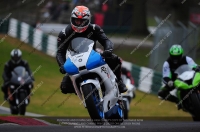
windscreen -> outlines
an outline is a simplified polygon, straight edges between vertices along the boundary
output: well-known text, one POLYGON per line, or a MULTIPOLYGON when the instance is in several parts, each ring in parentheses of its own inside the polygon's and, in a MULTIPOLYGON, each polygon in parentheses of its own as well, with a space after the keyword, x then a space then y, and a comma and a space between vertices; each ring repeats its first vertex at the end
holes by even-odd
POLYGON ((21 66, 16 67, 13 71, 13 73, 17 76, 23 77, 27 76, 27 73, 25 68, 21 66))
POLYGON ((71 42, 69 48, 70 53, 72 56, 82 53, 87 52, 89 49, 89 45, 93 43, 94 43, 94 41, 87 38, 79 37, 78 38, 74 38, 71 42))
POLYGON ((184 72, 187 71, 191 71, 192 69, 192 67, 186 64, 179 66, 175 71, 176 74, 180 75, 184 72))

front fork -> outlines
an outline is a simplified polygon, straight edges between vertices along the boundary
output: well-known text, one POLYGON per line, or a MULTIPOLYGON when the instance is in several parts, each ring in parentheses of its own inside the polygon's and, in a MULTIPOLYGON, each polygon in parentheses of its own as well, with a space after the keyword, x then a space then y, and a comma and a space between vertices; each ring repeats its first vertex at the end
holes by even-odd
MULTIPOLYGON (((7 100, 9 100, 9 102, 12 102, 12 105, 14 103, 13 101, 14 101, 14 98, 16 101, 15 104, 17 104, 18 105, 20 102, 19 102, 19 99, 18 99, 19 97, 16 96, 18 95, 18 90, 15 90, 13 92, 10 87, 8 87, 8 91, 7 92, 8 92, 8 99, 7 100)), ((29 103, 30 97, 31 95, 29 94, 24 101, 26 103, 26 105, 29 103), (26 101, 26 100, 28 100, 26 101), (28 102, 27 102, 28 101, 28 102)), ((26 92, 25 90, 24 92, 26 92)), ((27 95, 27 94, 26 95, 27 95)))
POLYGON ((13 101, 14 100, 13 93, 12 94, 11 89, 12 88, 8 87, 8 92, 7 90, 8 94, 8 99, 6 100, 13 101))

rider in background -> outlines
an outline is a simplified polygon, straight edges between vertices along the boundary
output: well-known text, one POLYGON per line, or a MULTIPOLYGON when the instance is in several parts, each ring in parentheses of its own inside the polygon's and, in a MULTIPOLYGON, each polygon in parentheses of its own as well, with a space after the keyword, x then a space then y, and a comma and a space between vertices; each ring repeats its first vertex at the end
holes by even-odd
MULTIPOLYGON (((60 67, 60 71, 63 75, 64 74, 66 73, 63 66, 66 60, 66 52, 72 39, 79 37, 82 37, 90 39, 94 41, 95 43, 94 47, 94 51, 96 47, 96 41, 98 41, 104 48, 103 56, 104 56, 106 62, 113 71, 117 78, 118 88, 119 86, 119 91, 122 93, 127 91, 127 89, 123 82, 121 78, 121 62, 118 56, 112 53, 113 47, 113 43, 108 39, 103 30, 101 27, 96 24, 92 24, 90 23, 91 19, 91 15, 89 10, 87 7, 83 6, 76 6, 73 10, 71 14, 71 19, 70 17, 71 24, 70 24, 65 28, 61 31, 58 37, 58 50, 56 56, 57 61, 60 67)), ((68 75, 65 75, 61 83, 60 88, 61 88, 61 92, 65 94, 70 93, 75 93, 71 80, 68 75)))
MULTIPOLYGON (((181 45, 175 44, 174 45, 173 44, 169 50, 169 58, 164 62, 163 67, 163 72, 162 70, 163 78, 163 83, 166 85, 160 89, 158 93, 158 97, 161 99, 163 99, 178 104, 179 101, 178 98, 170 94, 170 90, 171 91, 175 88, 174 86, 174 82, 176 78, 177 75, 174 73, 176 69, 180 66, 184 64, 189 64, 187 65, 193 66, 193 70, 198 71, 199 71, 199 68, 192 58, 191 58, 188 56, 183 56, 183 47, 182 49, 181 45)), ((181 105, 178 105, 178 110, 181 109, 181 105)))
MULTIPOLYGON (((131 71, 130 71, 126 68, 122 66, 121 69, 121 74, 124 75, 129 79, 130 79, 131 84, 134 85, 134 80, 132 74, 131 76, 131 71)), ((102 54, 103 52, 103 50, 99 48, 96 48, 96 51, 102 54)), ((121 63, 123 62, 123 61, 120 57, 121 63)), ((134 92, 133 98, 135 98, 135 94, 134 92)))
MULTIPOLYGON (((129 79, 130 79, 130 82, 133 86, 134 84, 134 79, 131 73, 131 71, 126 68, 122 66, 121 69, 121 74, 124 75, 129 79)), ((133 97, 131 98, 135 98, 136 96, 135 92, 133 90, 133 97)), ((122 63, 123 63, 123 62, 122 58, 120 58, 122 63)))
POLYGON ((123 67, 121 69, 122 74, 126 76, 126 77, 130 79, 132 85, 134 85, 134 80, 131 74, 131 73, 127 68, 123 67))
MULTIPOLYGON (((10 81, 10 80, 12 76, 12 72, 14 69, 15 68, 19 66, 21 66, 25 67, 25 68, 29 75, 30 75, 32 74, 29 66, 27 61, 26 60, 22 60, 21 55, 22 57, 22 53, 21 50, 17 49, 13 49, 10 54, 11 55, 11 59, 9 61, 5 63, 4 67, 4 71, 2 77, 4 81, 3 85, 1 87, 4 94, 4 99, 5 101, 8 97, 8 88, 10 81)), ((34 79, 31 75, 31 79, 34 81, 34 79)))
MULTIPOLYGON (((131 74, 131 71, 130 71, 126 68, 122 66, 121 69, 121 74, 125 75, 126 77, 130 79, 132 85, 134 85, 134 80, 131 74)), ((103 52, 103 50, 99 48, 96 48, 96 51, 102 54, 103 52)), ((120 57, 121 64, 123 61, 120 57)))

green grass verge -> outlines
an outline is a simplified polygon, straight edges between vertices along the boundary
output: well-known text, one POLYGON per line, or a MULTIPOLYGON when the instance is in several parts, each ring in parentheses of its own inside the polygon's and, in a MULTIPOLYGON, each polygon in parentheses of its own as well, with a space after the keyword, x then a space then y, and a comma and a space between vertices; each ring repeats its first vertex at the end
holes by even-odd
MULTIPOLYGON (((35 80, 35 88, 42 80, 43 84, 35 90, 34 94, 31 98, 31 102, 27 108, 27 111, 50 116, 55 116, 78 117, 89 117, 87 110, 80 104, 81 102, 77 96, 73 94, 74 95, 65 95, 60 92, 59 88, 60 82, 62 79, 63 75, 59 73, 58 66, 55 58, 48 56, 41 52, 36 51, 31 54, 28 54, 34 49, 27 44, 23 44, 20 48, 23 53, 23 59, 27 59, 33 72, 40 66, 42 67, 34 74, 35 80)), ((167 102, 162 103, 162 105, 159 105, 160 101, 156 96, 152 95, 146 95, 144 99, 143 97, 145 93, 136 91, 136 98, 132 102, 129 116, 133 117, 137 116, 146 117, 159 117, 176 116, 187 117, 191 116, 187 113, 177 110, 174 104, 167 102), (134 104, 137 103, 137 105, 134 104)), ((144 58, 142 59, 137 56, 144 55, 144 50, 147 54, 149 49, 144 49, 140 48, 131 55, 130 54, 131 49, 128 47, 124 49, 116 50, 117 54, 127 61, 135 63, 139 65, 147 66, 148 62, 148 58, 144 58)), ((7 37, 0 45, 0 49, 1 57, 0 64, 5 63, 10 57, 10 52, 13 48, 17 47, 21 42, 10 37, 7 37)), ((3 104, 3 95, 0 91, 0 103, 3 104)), ((3 71, 3 65, 1 65, 0 70, 1 75, 3 71)), ((2 106, 8 106, 7 102, 2 106)), ((4 36, 0 36, 1 39, 4 36)))
POLYGON ((147 25, 150 26, 156 26, 157 24, 154 18, 155 17, 147 17, 147 25))
MULTIPOLYGON (((126 61, 131 62, 139 66, 149 67, 149 62, 150 56, 146 57, 147 53, 148 55, 152 49, 147 47, 138 47, 140 48, 129 46, 120 46, 118 49, 116 46, 114 53, 116 54, 126 61), (131 53, 133 50, 134 52, 131 55, 131 53)), ((199 55, 200 57, 200 53, 198 50, 196 53, 196 58, 194 60, 199 66, 200 64, 200 60, 199 55)), ((166 56, 166 60, 167 58, 169 56, 166 56)), ((200 41, 199 44, 200 46, 200 41)))
POLYGON ((122 58, 122 59, 126 61, 131 62, 137 65, 142 66, 148 67, 149 59, 149 57, 144 56, 149 53, 151 49, 149 48, 141 48, 141 47, 137 49, 137 47, 125 46, 121 46, 119 47, 113 48, 115 49, 114 52, 116 54, 122 58))

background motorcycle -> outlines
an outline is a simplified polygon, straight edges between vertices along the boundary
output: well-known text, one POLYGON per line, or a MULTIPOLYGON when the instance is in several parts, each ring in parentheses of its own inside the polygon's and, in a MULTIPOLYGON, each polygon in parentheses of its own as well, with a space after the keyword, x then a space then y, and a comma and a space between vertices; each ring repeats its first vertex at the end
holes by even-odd
POLYGON ((132 99, 135 98, 135 94, 134 92, 136 89, 134 85, 130 83, 132 82, 131 81, 130 79, 126 77, 127 76, 122 74, 121 76, 123 81, 126 86, 128 90, 124 93, 122 93, 123 100, 124 110, 124 119, 128 119, 128 113, 130 109, 130 104, 132 99))
POLYGON ((84 38, 79 37, 72 40, 68 50, 67 51, 67 59, 64 65, 65 70, 71 79, 77 95, 82 101, 82 102, 87 109, 89 114, 91 118, 95 124, 100 124, 100 125, 104 123, 105 119, 111 124, 120 124, 123 120, 122 98, 119 92, 117 83, 116 82, 116 77, 112 71, 109 67, 105 62, 101 55, 93 49, 94 41, 84 38))
POLYGON ((33 89, 33 81, 30 77, 26 71, 24 67, 20 66, 17 66, 12 72, 12 77, 10 81, 10 84, 8 88, 8 97, 10 106, 11 114, 16 114, 25 115, 26 109, 27 104, 28 106, 30 99, 29 101, 30 96, 29 94, 32 87, 33 89))
POLYGON ((200 80, 200 74, 199 72, 195 72, 190 66, 185 64, 177 68, 175 72, 178 76, 174 83, 176 88, 177 89, 176 94, 179 100, 179 104, 182 105, 182 109, 187 112, 189 112, 192 116, 194 121, 197 120, 199 120, 200 122, 200 86, 199 88, 200 80))

